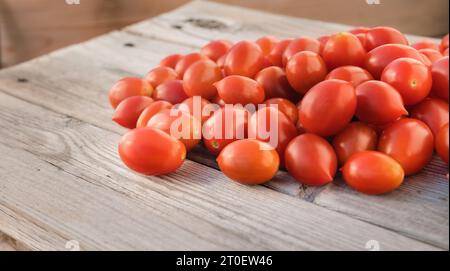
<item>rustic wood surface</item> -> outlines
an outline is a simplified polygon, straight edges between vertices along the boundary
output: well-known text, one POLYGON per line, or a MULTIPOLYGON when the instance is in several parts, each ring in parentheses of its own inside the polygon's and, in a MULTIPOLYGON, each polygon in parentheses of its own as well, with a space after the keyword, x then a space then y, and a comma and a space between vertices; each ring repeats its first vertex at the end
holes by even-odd
POLYGON ((339 179, 322 189, 301 186, 284 172, 280 172, 273 181, 263 186, 244 186, 231 182, 218 171, 213 158, 199 148, 189 155, 189 160, 175 173, 160 177, 145 177, 132 173, 121 163, 116 151, 118 141, 124 130, 110 121, 112 112, 107 101, 107 90, 120 76, 143 75, 167 53, 194 51, 207 40, 220 37, 234 40, 253 39, 266 34, 282 37, 304 35, 316 36, 350 28, 348 26, 291 18, 206 2, 193 2, 174 11, 78 45, 72 46, 0 72, 0 152, 4 158, 0 161, 0 230, 7 238, 0 238, 0 249, 64 250, 69 249, 93 250, 136 249, 245 249, 365 250, 369 240, 376 240, 382 250, 448 250, 449 233, 448 167, 435 158, 424 172, 407 179, 400 189, 385 196, 371 197, 353 192, 339 179), (267 27, 260 27, 261 22, 267 22, 267 27))

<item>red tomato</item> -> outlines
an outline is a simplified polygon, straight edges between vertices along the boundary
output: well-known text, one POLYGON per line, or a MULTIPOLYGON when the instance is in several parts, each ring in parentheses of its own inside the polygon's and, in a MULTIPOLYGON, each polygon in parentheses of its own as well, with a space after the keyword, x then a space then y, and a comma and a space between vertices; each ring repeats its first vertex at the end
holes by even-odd
POLYGON ((411 112, 411 117, 422 121, 427 124, 430 129, 433 133, 434 136, 438 136, 437 135, 442 126, 449 122, 449 105, 446 101, 436 98, 428 98, 423 101, 414 107, 411 112))
POLYGON ((179 141, 159 130, 147 127, 132 130, 125 134, 121 139, 119 145, 119 154, 123 162, 131 169, 139 173, 146 175, 162 175, 170 173, 178 169, 182 164, 186 155, 186 150, 183 144, 179 141))
POLYGON ((231 48, 226 57, 225 62, 224 68, 226 75, 239 75, 248 77, 253 78, 256 73, 260 71, 264 64, 264 55, 262 51, 257 44, 252 42, 246 41, 242 41, 237 43, 231 48))
POLYGON ((432 63, 436 62, 438 60, 444 56, 438 51, 433 49, 420 49, 419 52, 423 55, 432 63))
POLYGON ((443 55, 443 56, 447 56, 448 58, 449 54, 449 48, 448 48, 444 50, 443 55))
POLYGON ((222 69, 222 74, 225 75, 225 72, 223 70, 225 63, 226 57, 227 55, 226 54, 222 56, 216 61, 217 66, 222 69))
POLYGON ((236 107, 228 105, 215 112, 203 125, 203 141, 206 147, 212 154, 217 155, 221 152, 224 147, 237 140, 247 138, 248 120, 248 111, 241 107, 236 107))
POLYGON ((151 96, 153 91, 152 86, 146 81, 140 78, 131 77, 127 77, 122 79, 113 85, 109 92, 109 101, 111 105, 114 109, 117 107, 120 102, 127 98, 134 96, 151 96))
POLYGON ((209 59, 205 56, 199 53, 191 53, 184 56, 178 61, 176 66, 175 67, 175 71, 177 72, 179 80, 180 79, 182 79, 186 70, 194 63, 201 60, 205 60, 209 59))
POLYGON ((350 157, 345 164, 342 170, 344 179, 349 186, 360 192, 371 195, 378 195, 387 193, 393 191, 401 185, 404 179, 404 172, 400 164, 390 157, 382 153, 374 151, 365 151, 354 154, 350 157))
POLYGON ((359 34, 354 35, 359 39, 360 42, 363 47, 363 48, 367 48, 367 38, 366 34, 361 33, 359 34))
POLYGON ((411 45, 411 47, 415 48, 416 50, 425 49, 432 49, 440 51, 439 50, 439 44, 438 44, 433 41, 429 39, 425 39, 411 45))
POLYGON ((173 80, 177 79, 177 73, 172 68, 161 66, 160 66, 151 70, 144 78, 146 80, 151 84, 153 88, 157 88, 160 84, 169 80, 173 80))
POLYGON ((143 110, 139 117, 137 121, 136 128, 140 128, 147 127, 147 124, 150 119, 156 114, 165 109, 170 109, 172 106, 172 104, 168 102, 164 101, 155 101, 152 103, 143 110))
POLYGON ((216 61, 227 53, 232 46, 231 42, 227 40, 215 40, 211 41, 201 48, 200 53, 206 56, 210 59, 214 61, 216 61))
POLYGON ((132 129, 136 128, 137 121, 143 110, 153 102, 152 98, 145 96, 134 96, 126 99, 121 102, 117 107, 112 118, 112 120, 122 126, 127 128, 132 129))
POLYGON ((380 137, 378 148, 378 150, 390 156, 400 163, 405 172, 406 175, 411 175, 420 171, 431 159, 434 147, 434 139, 431 131, 426 124, 421 121, 414 119, 405 118, 397 121, 384 130, 380 137))
POLYGON ((283 54, 282 59, 283 66, 287 66, 286 65, 290 58, 296 54, 296 53, 304 51, 308 51, 313 52, 318 54, 320 51, 320 43, 318 40, 308 37, 301 37, 296 39, 292 40, 286 48, 283 54))
POLYGON ((438 154, 444 162, 449 163, 449 123, 448 123, 442 127, 436 137, 435 147, 438 154))
POLYGON ((262 70, 255 76, 255 80, 264 88, 265 94, 265 99, 276 98, 284 98, 289 100, 295 102, 299 100, 299 95, 293 89, 289 83, 287 79, 286 74, 283 69, 277 66, 272 66, 262 70))
POLYGON ((355 87, 362 83, 373 79, 372 75, 367 71, 359 67, 353 66, 343 66, 337 68, 333 70, 327 75, 326 80, 332 79, 336 79, 343 80, 349 82, 355 87))
POLYGON ((217 95, 217 91, 213 84, 218 81, 222 80, 222 73, 220 68, 216 64, 216 63, 210 60, 206 60, 202 61, 198 61, 190 66, 186 71, 183 78, 183 85, 185 93, 190 97, 195 96, 200 96, 208 100, 212 98, 217 95))
POLYGON ((220 106, 221 107, 225 106, 226 104, 223 100, 219 95, 216 95, 211 101, 211 102, 220 106))
POLYGON ((249 104, 259 104, 263 102, 265 97, 264 90, 260 84, 254 80, 247 77, 236 75, 226 77, 220 81, 215 83, 214 86, 217 88, 219 96, 223 99, 225 103, 230 104, 240 104, 244 105, 249 104))
POLYGON ((430 92, 432 84, 432 78, 431 71, 421 62, 417 60, 409 58, 401 58, 393 61, 388 65, 387 65, 382 74, 381 80, 393 86, 401 95, 405 105, 413 105, 418 103, 428 96, 430 92))
POLYGON ((232 143, 225 147, 218 157, 217 160, 220 170, 229 178, 240 183, 253 185, 265 183, 273 178, 277 172, 279 167, 279 157, 276 151, 267 144, 253 139, 244 139, 232 143))
POLYGON ((199 96, 195 96, 187 99, 181 103, 177 105, 174 106, 174 108, 185 112, 191 115, 202 122, 203 123, 218 109, 217 105, 210 104, 209 101, 199 96))
POLYGON ((196 119, 188 113, 179 110, 173 109, 163 110, 153 116, 147 123, 147 127, 150 127, 161 130, 165 132, 175 138, 180 140, 185 146, 187 151, 191 150, 193 148, 200 142, 201 138, 201 125, 200 121, 196 119))
POLYGON ((423 62, 423 57, 418 51, 411 47, 405 45, 395 44, 387 44, 376 48, 368 53, 366 58, 365 69, 371 73, 375 79, 379 79, 384 68, 395 59, 406 57, 412 58, 423 62))
POLYGON ((354 87, 348 82, 341 80, 332 79, 321 82, 312 88, 302 99, 299 111, 299 117, 303 127, 307 132, 314 133, 321 136, 329 136, 334 135, 344 128, 352 119, 355 113, 357 106, 357 100, 354 87))
POLYGON ((330 37, 325 46, 322 53, 322 56, 329 69, 347 65, 359 66, 363 66, 366 56, 366 51, 358 38, 354 35, 350 33, 342 32, 330 37))
POLYGON ((306 51, 300 52, 291 57, 286 66, 286 75, 289 82, 292 87, 298 92, 304 94, 312 87, 318 83, 324 80, 327 74, 327 70, 326 65, 322 58, 317 54, 313 52, 306 51))
POLYGON ((434 63, 433 64, 431 69, 432 73, 432 83, 433 81, 432 89, 432 93, 438 97, 442 98, 448 102, 449 100, 449 57, 447 55, 434 63))
POLYGON ((273 48, 267 57, 268 57, 269 61, 275 66, 281 67, 283 66, 283 62, 282 60, 284 52, 285 51, 287 46, 291 43, 292 39, 286 39, 277 43, 273 48))
POLYGON ((316 40, 318 40, 320 44, 320 56, 322 53, 324 48, 330 37, 329 35, 325 35, 320 37, 316 40))
POLYGON ((285 161, 288 172, 299 182, 306 185, 315 186, 321 186, 332 182, 337 170, 337 160, 336 155, 332 147, 325 139, 313 134, 305 133, 294 138, 287 147, 285 153, 285 161))
POLYGON ((403 104, 403 101, 398 91, 388 84, 381 81, 370 80, 361 84, 356 89, 357 100, 358 102, 356 116, 362 121, 370 124, 381 125, 392 122, 398 119, 402 116, 408 114, 403 104))
POLYGON ((389 44, 397 44, 408 45, 408 41, 406 37, 399 31, 393 28, 389 27, 376 27, 370 29, 366 34, 367 43, 366 43, 368 52, 369 51, 382 45, 389 44))
POLYGON ((298 117, 298 109, 295 104, 288 100, 283 98, 272 98, 265 101, 266 106, 272 106, 279 110, 279 111, 283 113, 295 124, 297 123, 298 117))
POLYGON ((449 34, 446 35, 446 37, 445 35, 441 41, 440 46, 440 51, 443 52, 447 49, 449 48, 449 34))
POLYGON ((355 35, 360 34, 365 34, 371 29, 367 27, 357 27, 349 31, 351 33, 355 35))
POLYGON ((254 42, 259 46, 265 56, 269 55, 272 50, 279 41, 275 37, 271 36, 264 36, 260 38, 254 42))
POLYGON ((169 80, 159 85, 155 90, 152 97, 156 100, 164 100, 169 102, 173 104, 181 103, 183 101, 188 98, 188 97, 185 92, 183 86, 183 81, 181 80, 169 80))
POLYGON ((178 54, 173 54, 171 55, 170 55, 161 60, 159 64, 161 66, 168 67, 170 68, 175 69, 176 66, 178 62, 183 56, 184 55, 178 54))

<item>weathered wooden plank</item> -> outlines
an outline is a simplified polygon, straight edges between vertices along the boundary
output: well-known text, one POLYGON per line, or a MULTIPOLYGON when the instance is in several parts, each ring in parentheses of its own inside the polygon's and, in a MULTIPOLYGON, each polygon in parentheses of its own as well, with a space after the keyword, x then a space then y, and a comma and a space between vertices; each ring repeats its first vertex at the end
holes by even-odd
POLYGON ((82 250, 100 249, 333 249, 364 250, 368 238, 377 240, 383 249, 432 250, 436 248, 392 232, 274 191, 261 186, 243 186, 230 181, 217 171, 189 161, 177 172, 163 177, 145 177, 132 173, 122 165, 116 154, 118 135, 0 93, 0 152, 6 154, 0 165, 0 227, 3 232, 35 249, 66 249, 67 241, 75 240, 82 250))
POLYGON ((4 234, 0 232, 0 251, 16 251, 15 247, 11 244, 11 242, 10 238, 5 235, 4 234))

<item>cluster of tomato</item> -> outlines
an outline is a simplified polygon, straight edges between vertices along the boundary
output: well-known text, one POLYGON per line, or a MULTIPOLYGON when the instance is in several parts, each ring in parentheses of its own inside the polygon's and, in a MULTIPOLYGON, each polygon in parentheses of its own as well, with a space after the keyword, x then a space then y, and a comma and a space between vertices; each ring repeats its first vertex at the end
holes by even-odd
POLYGON ((113 85, 109 95, 110 103, 115 109, 113 120, 131 130, 122 137, 119 146, 120 157, 129 168, 146 175, 159 175, 173 172, 182 165, 187 152, 202 141, 205 147, 217 157, 219 167, 230 179, 247 184, 260 184, 268 181, 283 167, 300 183, 308 185, 323 185, 331 182, 336 175, 338 166, 342 167, 343 178, 353 188, 366 194, 381 194, 391 191, 401 185, 405 176, 417 173, 429 162, 435 150, 444 161, 448 163, 449 141, 449 35, 445 36, 439 44, 426 40, 410 45, 402 33, 390 27, 370 28, 359 28, 315 39, 307 37, 279 40, 268 35, 255 41, 241 41, 234 44, 224 40, 212 40, 197 52, 184 55, 174 54, 165 58, 143 78, 125 78, 113 85), (172 135, 171 126, 179 120, 189 124, 190 133, 179 136, 172 135), (219 105, 216 111, 195 116, 194 99, 200 99, 201 109, 213 103, 219 105), (252 113, 243 107, 229 107, 228 104, 267 104, 252 113), (276 145, 270 144, 270 139, 261 135, 259 126, 264 126, 269 134, 276 133, 276 145), (231 133, 213 133, 216 127, 231 126, 231 133), (276 115, 276 125, 267 125, 268 115, 276 115))

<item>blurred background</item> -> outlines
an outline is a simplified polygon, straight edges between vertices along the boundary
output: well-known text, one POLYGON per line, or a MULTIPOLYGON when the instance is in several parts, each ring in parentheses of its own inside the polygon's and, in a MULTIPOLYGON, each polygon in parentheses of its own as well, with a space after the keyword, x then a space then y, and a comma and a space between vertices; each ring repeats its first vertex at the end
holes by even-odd
MULTIPOLYGON (((93 37, 157 15, 175 8, 190 1, 187 0, 29 0, 0 0, 0 68, 10 66, 74 43, 78 43, 93 37), (80 5, 68 5, 76 1, 80 1, 80 5)), ((308 18, 360 26, 368 26, 387 25, 395 27, 406 33, 435 37, 440 37, 448 33, 449 21, 449 0, 443 0, 213 0, 213 1, 267 11, 291 16, 308 18), (380 5, 368 5, 367 1, 380 2, 380 5)))

